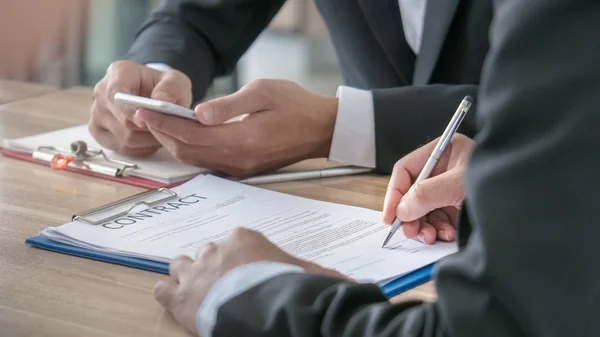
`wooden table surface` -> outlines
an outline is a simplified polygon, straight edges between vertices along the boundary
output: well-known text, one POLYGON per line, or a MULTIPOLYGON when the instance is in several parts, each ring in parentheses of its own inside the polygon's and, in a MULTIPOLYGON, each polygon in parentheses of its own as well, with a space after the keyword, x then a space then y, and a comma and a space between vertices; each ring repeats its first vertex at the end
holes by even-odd
POLYGON ((5 104, 10 102, 19 100, 40 95, 57 90, 59 89, 52 86, 39 84, 19 82, 20 81, 4 80, 0 79, 0 104, 5 104))
MULTIPOLYGON (((184 329, 177 325, 169 314, 165 313, 153 298, 152 288, 164 275, 32 248, 24 244, 24 240, 48 226, 58 226, 68 221, 73 213, 101 205, 140 192, 140 188, 66 172, 56 172, 47 167, 0 156, 0 336, 188 336, 184 329)), ((91 101, 91 88, 74 88, 14 102, 0 106, 0 137, 20 137, 80 124, 87 123, 91 101)), ((381 210, 388 177, 372 175, 262 185, 266 188, 304 197, 381 210)), ((435 290, 431 282, 399 296, 393 300, 418 299, 435 300, 435 290)), ((295 165, 296 168, 324 165, 326 161, 308 161, 295 165)))

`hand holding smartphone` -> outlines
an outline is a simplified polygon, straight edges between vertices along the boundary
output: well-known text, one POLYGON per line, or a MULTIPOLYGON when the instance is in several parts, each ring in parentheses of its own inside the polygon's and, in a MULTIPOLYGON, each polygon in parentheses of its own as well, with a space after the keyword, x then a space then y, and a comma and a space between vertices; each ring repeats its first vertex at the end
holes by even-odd
POLYGON ((180 106, 175 104, 157 100, 139 96, 121 93, 115 93, 114 100, 120 103, 127 104, 139 108, 143 108, 175 116, 192 120, 199 122, 197 119, 193 110, 180 106))

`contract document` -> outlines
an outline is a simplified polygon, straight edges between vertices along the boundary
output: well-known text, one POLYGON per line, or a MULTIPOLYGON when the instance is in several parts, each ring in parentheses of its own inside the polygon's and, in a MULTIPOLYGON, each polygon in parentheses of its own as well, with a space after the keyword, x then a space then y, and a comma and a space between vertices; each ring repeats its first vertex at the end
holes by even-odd
POLYGON ((381 223, 381 212, 362 208, 308 199, 271 191, 207 175, 201 175, 180 186, 170 189, 177 194, 169 200, 150 206, 141 204, 128 212, 122 212, 132 205, 120 205, 86 218, 93 221, 109 218, 110 213, 120 213, 124 215, 94 224, 78 220, 56 227, 45 228, 40 235, 53 241, 94 251, 166 263, 181 254, 194 258, 199 247, 209 242, 219 242, 237 227, 244 227, 258 231, 289 254, 336 270, 357 280, 367 280, 381 284, 433 263, 457 250, 455 242, 437 242, 433 246, 405 238, 400 230, 386 248, 381 248, 381 242, 389 227, 381 223))

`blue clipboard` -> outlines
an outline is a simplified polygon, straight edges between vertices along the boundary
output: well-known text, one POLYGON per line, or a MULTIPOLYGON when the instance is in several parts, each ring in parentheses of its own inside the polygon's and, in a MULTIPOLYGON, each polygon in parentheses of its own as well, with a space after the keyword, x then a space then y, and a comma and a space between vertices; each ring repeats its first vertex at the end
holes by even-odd
MULTIPOLYGON (((168 264, 137 258, 127 257, 114 254, 95 251, 53 241, 41 235, 37 235, 26 239, 25 243, 34 247, 65 254, 117 264, 144 270, 156 272, 164 274, 168 274, 168 264)), ((422 284, 432 279, 434 272, 434 268, 435 264, 431 264, 387 282, 380 286, 384 295, 389 298, 422 284)))

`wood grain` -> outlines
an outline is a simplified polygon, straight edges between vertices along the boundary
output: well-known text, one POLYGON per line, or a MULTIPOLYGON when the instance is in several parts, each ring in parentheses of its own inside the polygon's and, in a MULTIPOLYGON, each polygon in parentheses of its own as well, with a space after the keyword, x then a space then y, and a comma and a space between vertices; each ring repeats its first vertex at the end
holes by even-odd
POLYGON ((52 86, 40 84, 29 83, 19 82, 20 81, 4 80, 0 79, 0 105, 19 100, 40 95, 57 90, 59 89, 52 86))
MULTIPOLYGON (((49 226, 58 226, 68 221, 73 213, 140 192, 139 188, 67 172, 56 172, 47 167, 0 156, 0 336, 189 336, 155 301, 151 289, 164 275, 32 248, 24 244, 26 238, 49 226)), ((74 88, 12 103, 0 107, 0 128, 6 137, 20 137, 87 122, 91 100, 91 88, 74 88)), ((380 210, 389 176, 365 175, 263 185, 269 189, 305 197, 380 210)), ((400 301, 417 299, 435 300, 435 293, 432 282, 405 293, 393 301, 400 301)), ((315 168, 327 164, 323 159, 297 164, 290 169, 315 168)))
POLYGON ((43 95, 13 102, 8 104, 0 105, 0 138, 15 138, 28 136, 53 130, 65 128, 86 123, 89 117, 90 109, 92 101, 92 89, 81 87, 76 87, 66 90, 56 91, 43 95))

